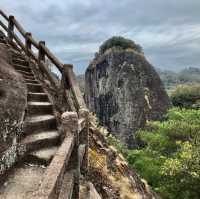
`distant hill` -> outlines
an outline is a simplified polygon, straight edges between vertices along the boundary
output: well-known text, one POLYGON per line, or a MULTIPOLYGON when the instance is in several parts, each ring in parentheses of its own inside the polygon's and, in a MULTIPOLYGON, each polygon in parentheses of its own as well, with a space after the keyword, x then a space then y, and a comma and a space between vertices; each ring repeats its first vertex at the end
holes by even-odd
POLYGON ((161 78, 166 86, 169 84, 190 83, 200 83, 200 69, 198 68, 193 67, 189 67, 184 69, 179 72, 173 72, 173 71, 157 69, 157 71, 159 74, 161 78))
POLYGON ((198 68, 193 67, 189 67, 177 72, 175 72, 167 70, 156 69, 160 76, 164 84, 166 89, 167 89, 169 93, 178 85, 182 84, 183 85, 187 84, 188 85, 195 84, 199 84, 200 82, 200 69, 198 68))

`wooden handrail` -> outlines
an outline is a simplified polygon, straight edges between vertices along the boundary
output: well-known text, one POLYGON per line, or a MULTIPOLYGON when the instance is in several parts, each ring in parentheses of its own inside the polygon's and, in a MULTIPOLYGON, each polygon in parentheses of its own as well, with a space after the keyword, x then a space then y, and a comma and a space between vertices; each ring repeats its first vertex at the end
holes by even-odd
POLYGON ((0 14, 3 18, 4 17, 5 20, 9 21, 9 17, 1 10, 0 9, 0 14))
POLYGON ((8 31, 8 27, 7 26, 3 24, 4 23, 0 21, 0 25, 7 33, 8 31))
POLYGON ((43 72, 45 72, 53 85, 53 86, 57 86, 54 80, 51 76, 50 73, 45 70, 44 63, 45 59, 45 55, 54 64, 61 73, 65 75, 67 80, 70 85, 74 98, 75 98, 77 111, 82 108, 85 108, 86 106, 81 93, 75 77, 74 73, 72 69, 73 65, 67 64, 62 64, 56 56, 46 47, 44 42, 39 42, 39 43, 32 37, 31 33, 27 33, 17 20, 16 20, 13 15, 8 17, 1 9, 0 11, 0 15, 4 17, 8 22, 8 29, 0 20, 0 24, 8 33, 8 38, 10 42, 12 42, 13 38, 16 42, 27 55, 27 56, 31 56, 38 64, 40 68, 42 68, 43 72), (14 28, 19 31, 24 38, 25 40, 25 44, 21 41, 19 37, 14 33, 15 29, 14 28), (36 56, 33 52, 31 48, 31 44, 32 45, 38 50, 38 56, 36 56))
MULTIPOLYGON (((46 74, 50 81, 56 89, 58 88, 54 79, 50 74, 46 68, 45 65, 44 60, 45 62, 45 56, 54 64, 61 73, 65 75, 70 87, 76 103, 75 106, 77 111, 82 108, 85 108, 86 106, 81 93, 75 77, 74 73, 72 69, 74 65, 66 64, 62 64, 56 56, 46 47, 44 42, 38 42, 32 37, 31 33, 27 33, 17 20, 12 16, 7 17, 5 13, 1 10, 0 11, 0 15, 2 15, 8 22, 8 29, 0 20, 0 24, 8 33, 8 38, 10 42, 12 42, 13 38, 16 42, 27 55, 28 56, 32 57, 38 64, 42 71, 46 74), (14 33, 15 29, 19 31, 24 38, 25 40, 25 44, 21 41, 19 37, 14 33), (36 56, 33 52, 31 48, 31 44, 32 45, 38 50, 38 56, 36 56)), ((65 87, 66 90, 69 89, 65 87)))
POLYGON ((52 52, 43 44, 41 44, 41 46, 45 53, 48 58, 56 65, 60 72, 62 72, 63 68, 63 64, 52 54, 54 53, 50 53, 52 52))
POLYGON ((26 51, 26 47, 25 46, 18 36, 14 33, 11 33, 13 37, 16 42, 21 48, 23 51, 26 51))
POLYGON ((22 35, 25 39, 26 36, 26 32, 16 19, 15 20, 14 15, 11 19, 14 25, 17 29, 22 35))
MULTIPOLYGON (((14 29, 14 27, 18 30, 27 42, 35 47, 35 48, 39 50, 39 44, 31 35, 27 35, 27 33, 17 20, 12 16, 8 17, 1 9, 0 11, 0 15, 4 17, 9 23, 9 24, 13 26, 12 29, 14 29)), ((45 56, 47 56, 58 69, 61 73, 62 71, 63 65, 46 46, 42 44, 41 46, 43 50, 45 56)), ((20 45, 23 43, 21 42, 19 42, 19 38, 16 38, 16 35, 12 34, 13 31, 10 31, 9 28, 5 27, 7 26, 3 24, 4 23, 0 21, 0 26, 1 26, 7 31, 11 38, 11 36, 12 36, 20 46, 21 48, 22 46, 22 50, 25 50, 24 46, 20 45)), ((35 56, 31 56, 34 58, 35 58, 35 56)))

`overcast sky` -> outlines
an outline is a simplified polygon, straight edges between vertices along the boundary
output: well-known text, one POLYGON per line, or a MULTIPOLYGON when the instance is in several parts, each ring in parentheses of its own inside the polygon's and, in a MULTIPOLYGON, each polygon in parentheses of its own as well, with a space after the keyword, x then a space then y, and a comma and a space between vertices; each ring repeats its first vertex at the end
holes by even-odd
POLYGON ((15 15, 17 19, 21 22, 27 31, 32 32, 35 37, 39 40, 45 40, 48 47, 65 63, 71 63, 75 65, 75 70, 78 74, 83 73, 85 69, 88 65, 89 61, 93 59, 95 53, 103 41, 114 35, 119 35, 130 38, 143 47, 147 59, 156 67, 164 69, 179 70, 182 68, 191 66, 200 68, 200 0, 123 0, 119 1, 115 0, 34 0, 0 0, 0 8, 10 14, 15 15))

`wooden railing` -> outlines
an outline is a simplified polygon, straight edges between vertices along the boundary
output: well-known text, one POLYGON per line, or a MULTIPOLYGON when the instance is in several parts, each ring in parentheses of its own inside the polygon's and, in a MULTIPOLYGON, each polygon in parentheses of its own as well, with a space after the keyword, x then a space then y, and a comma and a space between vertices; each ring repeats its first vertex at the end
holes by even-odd
MULTIPOLYGON (((72 93, 72 97, 71 102, 65 102, 70 104, 70 111, 77 112, 78 118, 77 124, 78 126, 77 135, 72 135, 71 145, 73 148, 69 148, 70 153, 74 151, 73 153, 77 153, 73 156, 78 156, 77 162, 75 167, 80 171, 80 163, 82 169, 87 172, 88 164, 88 147, 89 143, 88 138, 88 113, 89 113, 87 109, 78 85, 76 79, 75 75, 73 71, 73 65, 69 64, 64 64, 49 50, 44 41, 37 42, 33 37, 31 33, 27 32, 15 18, 14 16, 8 16, 0 9, 0 16, 3 20, 0 19, 0 25, 5 31, 7 33, 8 43, 16 47, 21 51, 23 51, 26 56, 37 65, 40 67, 41 73, 45 73, 52 85, 57 91, 60 88, 58 84, 55 80, 47 66, 45 59, 49 59, 55 66, 62 75, 62 80, 64 83, 64 93, 66 93, 66 98, 70 101, 67 94, 72 93), (32 47, 34 47, 38 52, 33 51, 32 47), (23 42, 20 38, 19 33, 24 40, 23 42), (82 149, 79 149, 81 145, 82 149), (80 155, 80 150, 82 152, 80 155)), ((49 169, 46 176, 48 180, 49 172, 51 172, 51 167, 54 171, 54 163, 57 164, 57 159, 62 153, 63 160, 63 164, 61 160, 60 168, 64 169, 63 168, 66 163, 69 153, 63 153, 63 149, 67 146, 61 146, 60 150, 60 154, 52 160, 52 165, 49 166, 49 169)), ((64 177, 64 170, 58 170, 57 173, 53 173, 58 176, 51 180, 55 181, 55 185, 59 183, 58 181, 62 180, 64 177)), ((71 140, 67 140, 63 142, 63 144, 67 143, 71 140)), ((52 189, 56 189, 53 183, 52 185, 52 189)), ((71 130, 77 127, 74 127, 69 130, 71 130)), ((76 183, 78 182, 76 179, 76 183)), ((49 194, 47 194, 44 198, 49 194)))
POLYGON ((15 18, 14 16, 10 16, 8 17, 1 9, 0 11, 0 15, 5 19, 3 20, 7 21, 7 25, 5 25, 0 19, 0 25, 7 33, 9 43, 11 43, 15 42, 20 48, 20 49, 24 51, 26 55, 32 58, 37 63, 41 70, 41 71, 46 72, 45 73, 52 84, 57 90, 58 86, 54 78, 50 72, 47 68, 47 66, 45 62, 45 58, 48 58, 55 66, 61 74, 65 75, 65 78, 67 81, 66 89, 71 89, 72 92, 76 103, 75 107, 78 111, 81 108, 85 108, 85 103, 82 96, 76 81, 75 79, 75 75, 73 71, 73 65, 69 64, 64 64, 45 46, 45 42, 43 41, 37 42, 33 37, 31 33, 25 31, 25 30, 15 18), (24 42, 20 39, 16 32, 20 33, 22 37, 24 40, 24 42), (35 53, 34 53, 32 49, 32 45, 39 52, 35 53))

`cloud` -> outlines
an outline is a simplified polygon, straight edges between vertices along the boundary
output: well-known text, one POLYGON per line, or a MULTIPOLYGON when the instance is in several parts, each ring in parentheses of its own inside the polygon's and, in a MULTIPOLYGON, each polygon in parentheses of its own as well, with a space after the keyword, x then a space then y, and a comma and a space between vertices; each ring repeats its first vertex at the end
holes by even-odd
POLYGON ((177 70, 189 66, 200 67, 199 61, 200 45, 200 30, 199 26, 200 10, 200 0, 170 0, 166 1, 154 0, 125 0, 116 2, 112 0, 103 0, 99 1, 95 0, 67 0, 69 1, 61 0, 42 0, 44 1, 36 0, 32 1, 28 0, 1 0, 0 7, 8 13, 15 15, 28 31, 32 32, 38 40, 45 40, 47 44, 56 55, 65 63, 73 63, 77 73, 83 73, 88 64, 103 41, 114 35, 121 35, 129 38, 140 44, 143 48, 148 60, 156 67, 177 70))

